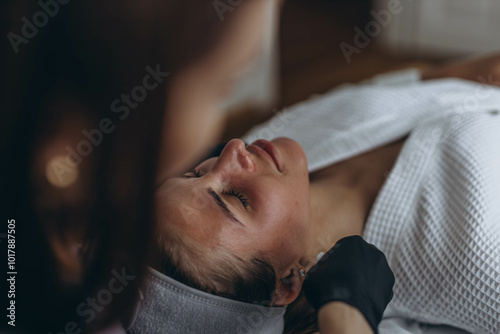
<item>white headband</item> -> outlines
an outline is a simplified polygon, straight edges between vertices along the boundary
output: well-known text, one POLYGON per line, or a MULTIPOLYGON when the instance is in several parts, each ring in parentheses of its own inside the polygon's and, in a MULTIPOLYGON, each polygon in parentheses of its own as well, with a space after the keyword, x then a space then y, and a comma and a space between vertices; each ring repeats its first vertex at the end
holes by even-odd
POLYGON ((225 298, 203 292, 185 285, 149 267, 141 291, 144 298, 140 301, 128 333, 133 334, 157 334, 171 333, 196 334, 200 333, 213 334, 255 333, 264 334, 282 334, 284 327, 284 321, 283 316, 287 307, 272 307, 246 303, 225 298))

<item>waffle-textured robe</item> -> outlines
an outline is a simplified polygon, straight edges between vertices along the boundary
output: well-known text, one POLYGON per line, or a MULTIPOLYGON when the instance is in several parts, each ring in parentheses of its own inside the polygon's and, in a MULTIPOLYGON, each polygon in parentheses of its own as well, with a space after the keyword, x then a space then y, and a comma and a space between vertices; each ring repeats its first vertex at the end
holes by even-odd
POLYGON ((366 223, 363 237, 385 253, 396 278, 394 297, 384 314, 384 318, 401 317, 431 324, 443 324, 456 327, 474 333, 500 334, 500 89, 488 85, 455 79, 446 79, 423 82, 415 80, 415 72, 410 72, 383 77, 359 86, 346 85, 319 97, 314 97, 277 115, 270 121, 253 129, 243 139, 248 142, 261 138, 289 137, 299 142, 305 150, 311 172, 374 149, 409 135, 395 164, 377 197, 366 223))

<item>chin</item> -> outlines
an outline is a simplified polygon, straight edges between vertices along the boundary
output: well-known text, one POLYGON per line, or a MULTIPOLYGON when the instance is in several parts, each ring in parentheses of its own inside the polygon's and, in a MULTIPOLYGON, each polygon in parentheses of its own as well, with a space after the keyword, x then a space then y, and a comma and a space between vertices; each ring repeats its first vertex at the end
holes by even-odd
POLYGON ((307 171, 307 160, 306 155, 302 147, 299 143, 292 139, 285 137, 274 138, 271 142, 278 148, 281 158, 286 162, 294 164, 292 165, 303 166, 304 171, 307 171))
POLYGON ((285 151, 290 151, 294 153, 300 153, 304 155, 305 155, 305 153, 302 147, 299 143, 292 139, 287 137, 279 137, 272 140, 270 141, 274 144, 280 148, 287 150, 285 151))

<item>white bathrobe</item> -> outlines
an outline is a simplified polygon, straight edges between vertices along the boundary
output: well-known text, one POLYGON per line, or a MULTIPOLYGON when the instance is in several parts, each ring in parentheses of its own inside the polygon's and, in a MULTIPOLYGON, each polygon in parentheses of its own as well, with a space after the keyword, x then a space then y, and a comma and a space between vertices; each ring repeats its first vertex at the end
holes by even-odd
MULTIPOLYGON (((260 138, 291 137, 302 145, 308 158, 310 172, 374 149, 409 135, 393 169, 388 176, 368 217, 363 237, 385 253, 396 278, 394 296, 385 313, 380 329, 381 333, 396 333, 385 321, 395 317, 414 320, 421 323, 448 325, 474 333, 500 334, 500 89, 487 85, 455 79, 448 79, 420 82, 414 70, 377 78, 359 86, 345 85, 320 97, 315 97, 277 115, 270 121, 255 128, 243 139, 248 142, 260 138)), ((402 328, 398 333, 410 333, 402 328)))

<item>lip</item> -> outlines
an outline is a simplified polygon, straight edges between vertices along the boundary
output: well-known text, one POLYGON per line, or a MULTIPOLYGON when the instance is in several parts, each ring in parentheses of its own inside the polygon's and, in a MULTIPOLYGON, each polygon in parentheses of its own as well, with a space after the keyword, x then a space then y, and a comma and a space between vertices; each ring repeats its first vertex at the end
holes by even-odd
POLYGON ((272 160, 279 172, 281 172, 281 163, 280 159, 279 154, 274 144, 269 141, 262 139, 260 139, 255 141, 248 147, 255 147, 259 150, 261 150, 267 154, 272 160))

